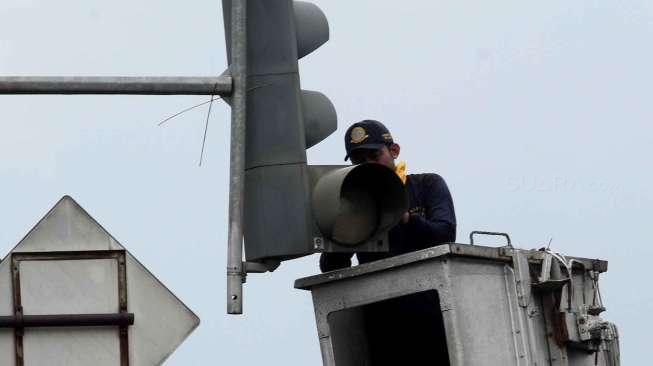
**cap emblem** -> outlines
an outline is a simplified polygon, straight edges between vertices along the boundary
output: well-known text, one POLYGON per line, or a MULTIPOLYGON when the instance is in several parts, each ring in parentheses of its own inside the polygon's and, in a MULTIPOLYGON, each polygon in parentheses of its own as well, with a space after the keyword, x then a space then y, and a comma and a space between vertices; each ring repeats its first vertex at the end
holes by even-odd
POLYGON ((354 128, 353 128, 350 134, 351 139, 351 143, 358 144, 362 142, 368 138, 369 136, 363 127, 358 126, 354 128))
POLYGON ((390 133, 385 133, 381 136, 385 139, 384 140, 388 141, 392 141, 393 139, 390 133))

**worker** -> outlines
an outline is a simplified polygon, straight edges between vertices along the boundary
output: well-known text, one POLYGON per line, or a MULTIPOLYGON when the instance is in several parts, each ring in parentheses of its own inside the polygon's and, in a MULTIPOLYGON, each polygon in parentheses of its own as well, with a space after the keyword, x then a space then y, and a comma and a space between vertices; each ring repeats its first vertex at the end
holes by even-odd
MULTIPOLYGON (((403 214, 398 225, 389 231, 389 251, 382 253, 356 253, 360 264, 430 247, 443 243, 454 242, 456 237, 456 220, 452 198, 443 178, 434 173, 406 175, 406 162, 395 162, 400 152, 400 145, 396 143, 387 128, 380 122, 373 120, 364 120, 351 125, 345 134, 346 162, 347 158, 355 165, 363 163, 377 163, 392 169, 406 185, 409 201, 409 210, 403 214)), ((324 272, 342 268, 350 267, 352 254, 344 253, 323 253, 320 258, 320 269, 324 272)))
MULTIPOLYGON (((406 175, 406 162, 395 163, 401 150, 384 124, 374 120, 365 120, 351 125, 345 135, 346 160, 350 159, 352 164, 373 163, 382 164, 395 172, 406 186, 409 202, 409 210, 402 215, 399 223, 389 231, 389 251, 381 253, 357 253, 358 262, 361 264, 449 242, 454 242, 456 237, 456 220, 452 198, 443 178, 434 173, 406 175)), ((433 290, 369 304, 364 307, 363 315, 369 364, 373 366, 420 365, 424 364, 449 365, 446 338, 438 294, 433 290)), ((324 272, 351 266, 352 253, 323 253, 320 258, 320 269, 324 272)))

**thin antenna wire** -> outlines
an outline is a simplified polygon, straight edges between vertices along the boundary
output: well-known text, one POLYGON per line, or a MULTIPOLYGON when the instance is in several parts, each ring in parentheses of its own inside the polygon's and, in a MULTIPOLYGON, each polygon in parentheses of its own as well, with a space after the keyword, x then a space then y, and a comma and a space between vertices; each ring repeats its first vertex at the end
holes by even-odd
MULTIPOLYGON (((209 105, 206 120, 204 134, 203 138, 200 158, 199 165, 201 167, 203 161, 203 157, 205 146, 206 140, 209 121, 212 109, 212 102, 217 98, 213 99, 212 97, 212 99, 208 101, 209 105)), ((259 86, 258 86, 248 89, 247 92, 270 85, 272 84, 264 84, 259 86)), ((217 87, 217 82, 214 89, 214 93, 216 91, 217 87)))
POLYGON ((217 98, 212 98, 211 100, 200 103, 185 109, 163 120, 156 125, 160 126, 162 125, 166 122, 184 113, 201 106, 212 102, 216 100, 221 99, 221 97, 215 97, 217 98))
MULTIPOLYGON (((187 108, 172 115, 159 122, 157 125, 160 126, 167 122, 168 121, 182 114, 191 110, 220 99, 222 99, 223 98, 219 96, 215 98, 212 98, 211 100, 200 103, 187 108)), ((247 92, 251 91, 264 87, 268 86, 273 84, 265 84, 259 86, 253 87, 247 90, 249 91, 247 92)))
POLYGON ((210 102, 207 114, 206 119, 204 134, 202 144, 199 166, 202 166, 203 157, 205 146, 208 128, 209 121, 211 113, 212 107, 213 102, 212 104, 213 99, 211 99, 210 102))
POLYGON ((201 167, 202 165, 205 146, 209 122, 212 109, 212 105, 214 100, 213 95, 216 93, 218 85, 217 82, 214 86, 214 89, 210 100, 209 101, 209 107, 207 113, 205 125, 204 133, 201 150, 199 165, 201 167))
MULTIPOLYGON (((161 126, 166 122, 186 112, 204 105, 209 103, 209 106, 206 118, 200 158, 199 165, 200 166, 202 165, 205 146, 207 136, 208 126, 212 109, 212 102, 221 98, 223 98, 219 96, 214 98, 213 96, 217 90, 218 84, 216 83, 211 99, 207 101, 194 105, 176 113, 168 117, 161 121, 156 125, 161 126)), ((246 91, 249 92, 254 90, 272 85, 273 84, 264 84, 258 86, 252 87, 246 91)))
POLYGON ((551 237, 549 241, 546 249, 549 250, 550 247, 553 239, 553 237, 551 237))

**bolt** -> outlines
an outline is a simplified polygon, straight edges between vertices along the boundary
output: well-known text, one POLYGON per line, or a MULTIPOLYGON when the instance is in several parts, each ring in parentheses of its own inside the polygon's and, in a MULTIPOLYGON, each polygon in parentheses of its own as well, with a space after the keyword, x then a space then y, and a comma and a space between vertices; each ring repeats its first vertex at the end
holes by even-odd
POLYGON ((315 237, 314 240, 314 247, 315 249, 319 249, 323 248, 323 242, 322 238, 318 237, 315 237))
POLYGON ((238 296, 236 295, 232 295, 231 298, 233 300, 237 300, 238 298, 238 296))

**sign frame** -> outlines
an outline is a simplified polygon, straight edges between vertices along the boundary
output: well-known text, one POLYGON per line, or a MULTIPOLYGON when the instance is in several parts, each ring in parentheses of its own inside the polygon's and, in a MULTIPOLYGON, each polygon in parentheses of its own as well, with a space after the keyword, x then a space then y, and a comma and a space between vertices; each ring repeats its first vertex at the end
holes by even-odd
POLYGON ((134 314, 128 313, 127 294, 126 250, 111 250, 43 252, 12 252, 11 257, 12 292, 14 315, 14 337, 16 366, 24 366, 24 350, 23 346, 24 328, 31 326, 118 326, 120 350, 120 366, 129 366, 129 349, 128 326, 134 324, 134 314), (117 264, 118 286, 118 302, 119 314, 65 314, 37 316, 24 315, 22 307, 20 285, 20 263, 26 261, 88 260, 100 260, 103 259, 115 259, 117 264), (25 322, 25 319, 33 320, 25 322))

